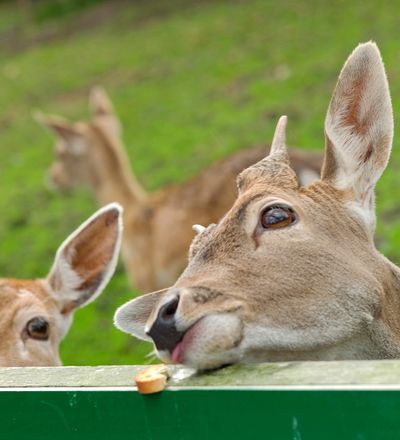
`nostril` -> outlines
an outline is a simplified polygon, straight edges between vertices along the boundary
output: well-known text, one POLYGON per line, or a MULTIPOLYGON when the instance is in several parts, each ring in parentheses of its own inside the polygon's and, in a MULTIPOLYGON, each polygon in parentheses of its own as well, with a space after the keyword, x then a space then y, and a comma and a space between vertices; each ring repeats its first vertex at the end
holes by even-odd
POLYGON ((182 339, 184 332, 180 331, 176 328, 176 314, 179 303, 179 296, 175 296, 171 298, 159 308, 156 320, 153 323, 150 329, 148 329, 146 333, 152 338, 158 350, 167 350, 172 351, 180 341, 182 339))
POLYGON ((175 297, 172 299, 167 303, 162 306, 159 312, 159 319, 160 319, 165 322, 169 322, 173 320, 174 320, 176 311, 178 307, 179 301, 179 297, 175 297))

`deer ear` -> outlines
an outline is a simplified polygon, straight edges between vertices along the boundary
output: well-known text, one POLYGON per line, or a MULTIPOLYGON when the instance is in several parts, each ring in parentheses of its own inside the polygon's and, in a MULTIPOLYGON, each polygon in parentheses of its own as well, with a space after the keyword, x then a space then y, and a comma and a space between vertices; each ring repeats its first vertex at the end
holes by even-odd
POLYGON ((76 129, 72 123, 61 117, 52 115, 53 116, 46 115, 36 110, 33 114, 33 118, 40 124, 49 129, 64 140, 69 141, 74 138, 81 136, 80 132, 76 129))
POLYGON ((120 330, 133 335, 139 339, 151 341, 152 340, 145 332, 145 326, 154 308, 158 303, 165 292, 166 292, 170 289, 165 289, 147 294, 146 294, 132 300, 118 308, 114 316, 114 324, 120 330))
POLYGON ((76 156, 82 155, 85 151, 87 146, 84 135, 75 125, 63 118, 58 116, 47 116, 40 112, 36 111, 33 114, 34 119, 40 124, 49 129, 59 138, 63 140, 63 147, 76 156))
POLYGON ((63 313, 67 313, 92 301, 99 295, 111 277, 116 267, 122 234, 122 209, 119 205, 114 203, 106 206, 98 211, 78 228, 72 235, 67 238, 57 251, 55 261, 47 279, 63 313))
POLYGON ((96 86, 91 89, 89 96, 89 107, 95 116, 104 115, 114 114, 114 109, 111 101, 104 88, 99 86, 96 86))
POLYGON ((121 124, 116 114, 112 102, 103 87, 97 86, 91 90, 89 97, 89 107, 92 113, 94 114, 95 120, 112 133, 112 135, 116 137, 120 137, 122 132, 121 124))
POLYGON ((375 43, 369 42, 358 46, 349 57, 340 74, 327 114, 325 124, 326 144, 325 157, 322 172, 322 179, 330 183, 337 188, 350 191, 357 206, 357 210, 361 212, 367 223, 374 229, 375 222, 374 203, 374 187, 386 166, 390 155, 393 135, 393 123, 392 108, 387 79, 379 51, 375 43))

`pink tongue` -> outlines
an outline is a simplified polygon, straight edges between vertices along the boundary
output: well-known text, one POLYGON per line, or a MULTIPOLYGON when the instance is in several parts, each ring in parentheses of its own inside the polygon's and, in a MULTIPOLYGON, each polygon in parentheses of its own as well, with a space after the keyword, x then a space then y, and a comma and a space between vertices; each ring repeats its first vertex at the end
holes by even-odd
POLYGON ((172 353, 172 359, 173 363, 180 363, 181 359, 182 349, 181 351, 182 345, 182 341, 177 344, 172 353))

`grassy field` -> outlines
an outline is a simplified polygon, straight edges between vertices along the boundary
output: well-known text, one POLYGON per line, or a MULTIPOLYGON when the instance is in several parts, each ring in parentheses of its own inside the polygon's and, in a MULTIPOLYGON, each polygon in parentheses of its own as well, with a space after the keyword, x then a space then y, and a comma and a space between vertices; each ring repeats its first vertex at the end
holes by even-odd
MULTIPOLYGON (((289 116, 288 144, 311 149, 323 149, 323 121, 332 90, 339 71, 348 54, 361 41, 376 39, 383 54, 390 82, 396 123, 400 117, 400 25, 398 1, 351 1, 333 0, 329 2, 283 0, 279 2, 260 0, 234 1, 156 1, 149 2, 106 2, 66 15, 61 19, 36 22, 18 15, 13 3, 0 3, 0 213, 0 271, 1 275, 26 278, 44 276, 50 267, 58 244, 77 226, 97 208, 88 191, 79 190, 66 197, 51 191, 46 184, 46 172, 52 161, 52 138, 30 117, 33 108, 75 119, 87 116, 87 95, 92 85, 103 84, 112 97, 124 126, 124 138, 135 173, 146 188, 150 191, 172 182, 183 181, 213 161, 239 149, 270 140, 277 117, 283 113, 289 116)), ((62 357, 66 365, 146 363, 145 355, 151 347, 113 329, 112 318, 115 307, 137 294, 129 286, 121 264, 116 275, 103 294, 95 303, 77 312, 74 325, 62 346, 62 357)), ((377 241, 381 251, 400 264, 400 197, 395 189, 400 187, 400 146, 395 136, 392 160, 377 189, 378 227, 377 241)))

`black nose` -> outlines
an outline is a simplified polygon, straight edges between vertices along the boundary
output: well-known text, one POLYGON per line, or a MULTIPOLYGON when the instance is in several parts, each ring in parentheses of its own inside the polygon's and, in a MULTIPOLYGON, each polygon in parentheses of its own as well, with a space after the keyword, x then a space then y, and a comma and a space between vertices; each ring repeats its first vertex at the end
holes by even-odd
POLYGON ((147 333, 153 340, 158 350, 168 350, 171 352, 180 341, 182 339, 184 332, 178 331, 175 324, 175 315, 179 302, 179 296, 175 296, 160 307, 157 317, 149 331, 147 333))

